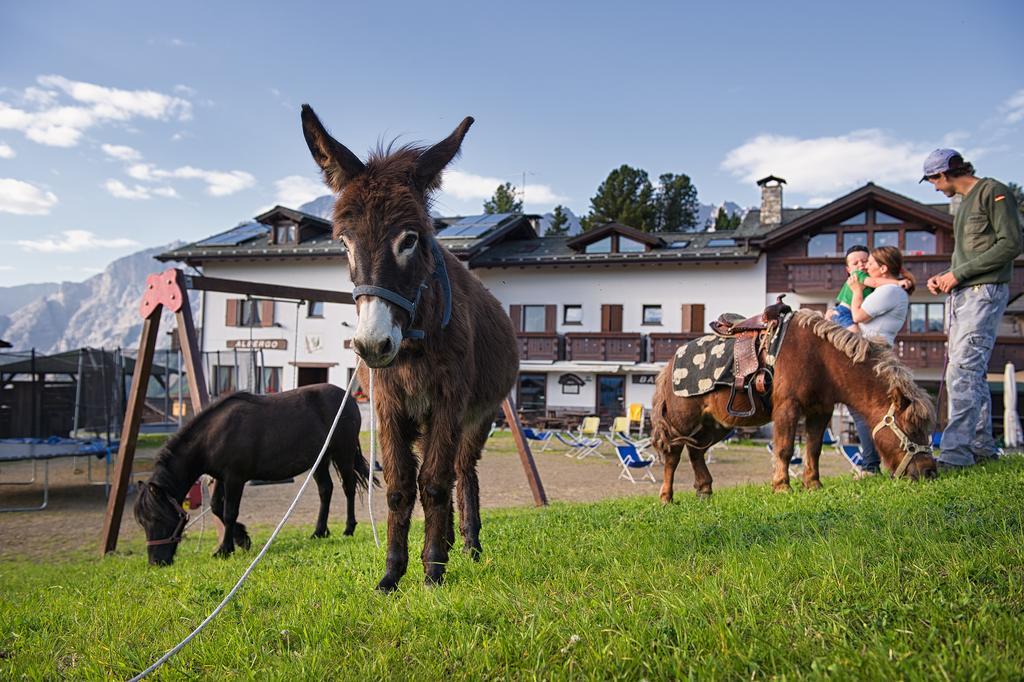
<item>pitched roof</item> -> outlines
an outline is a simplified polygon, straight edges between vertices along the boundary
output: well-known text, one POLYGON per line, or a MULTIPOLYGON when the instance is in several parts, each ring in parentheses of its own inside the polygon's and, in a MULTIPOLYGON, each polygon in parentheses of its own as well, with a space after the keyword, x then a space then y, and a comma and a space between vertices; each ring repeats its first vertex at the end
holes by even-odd
POLYGON ((664 241, 651 233, 645 232, 630 226, 615 222, 611 222, 597 228, 580 234, 570 239, 566 244, 571 248, 578 251, 590 244, 600 240, 611 234, 619 234, 652 247, 665 246, 664 241))

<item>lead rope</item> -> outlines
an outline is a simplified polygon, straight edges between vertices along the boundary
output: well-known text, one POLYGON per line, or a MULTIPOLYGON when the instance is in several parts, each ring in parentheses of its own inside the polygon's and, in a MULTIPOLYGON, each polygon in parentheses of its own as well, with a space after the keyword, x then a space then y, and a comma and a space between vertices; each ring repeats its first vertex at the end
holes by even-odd
POLYGON ((370 422, 370 478, 368 486, 368 514, 370 521, 373 536, 377 549, 381 547, 374 519, 372 502, 373 496, 374 480, 374 476, 376 469, 376 413, 374 393, 374 370, 368 367, 369 380, 370 422))
MULTIPOLYGON (((353 371, 353 376, 319 454, 311 468, 293 501, 263 547, 244 572, 234 586, 218 605, 193 631, 178 644, 167 652, 149 667, 131 679, 131 682, 143 679, 158 669, 183 648, 215 618, 232 599, 264 556, 291 515, 326 453, 349 397, 358 373, 353 371)), ((372 491, 372 480, 370 487, 372 491)))

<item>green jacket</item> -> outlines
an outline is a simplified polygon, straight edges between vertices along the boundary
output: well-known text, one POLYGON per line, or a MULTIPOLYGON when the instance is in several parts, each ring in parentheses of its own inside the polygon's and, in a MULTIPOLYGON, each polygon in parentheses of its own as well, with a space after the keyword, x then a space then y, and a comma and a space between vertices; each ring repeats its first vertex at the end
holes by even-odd
POLYGON ((1022 251, 1022 236, 1018 210, 1015 198, 1005 185, 991 178, 982 178, 963 199, 954 220, 954 236, 955 242, 950 271, 957 279, 959 288, 980 284, 1011 282, 1013 261, 1022 251))

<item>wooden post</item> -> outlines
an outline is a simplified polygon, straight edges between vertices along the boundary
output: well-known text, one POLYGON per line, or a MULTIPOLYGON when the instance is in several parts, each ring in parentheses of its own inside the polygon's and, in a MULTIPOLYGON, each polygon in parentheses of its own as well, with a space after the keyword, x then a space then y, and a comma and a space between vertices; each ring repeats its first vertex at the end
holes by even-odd
POLYGON ((126 494, 132 469, 137 439, 149 381, 158 334, 162 305, 157 304, 145 319, 126 412, 119 444, 118 455, 112 487, 109 495, 102 536, 101 556, 113 551, 116 547, 126 494))
POLYGON ((507 398, 502 405, 505 416, 513 435, 522 464, 535 501, 536 506, 546 506, 548 502, 530 447, 523 433, 515 406, 511 398, 507 398))
MULTIPOLYGON (((208 405, 209 395, 202 366, 200 351, 197 344, 195 329, 190 305, 183 305, 176 313, 179 343, 186 372, 188 377, 190 398, 193 414, 197 414, 208 405)), ((177 273, 179 287, 185 292, 185 281, 180 269, 177 273)))

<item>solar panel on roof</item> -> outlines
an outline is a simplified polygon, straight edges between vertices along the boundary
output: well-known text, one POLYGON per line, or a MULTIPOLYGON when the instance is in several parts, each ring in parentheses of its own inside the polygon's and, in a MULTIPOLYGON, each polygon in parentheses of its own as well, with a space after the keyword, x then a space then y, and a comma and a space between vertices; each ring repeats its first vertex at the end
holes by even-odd
POLYGON ((736 246, 736 240, 731 238, 726 239, 712 239, 708 241, 707 246, 710 247, 717 247, 736 246))
POLYGON ((512 214, 500 213, 464 217, 438 233, 438 238, 478 238, 484 236, 508 218, 512 214))
POLYGON ((265 225, 254 222, 239 226, 223 233, 198 242, 196 246, 224 246, 237 245, 259 236, 264 236, 268 233, 269 227, 265 225))

